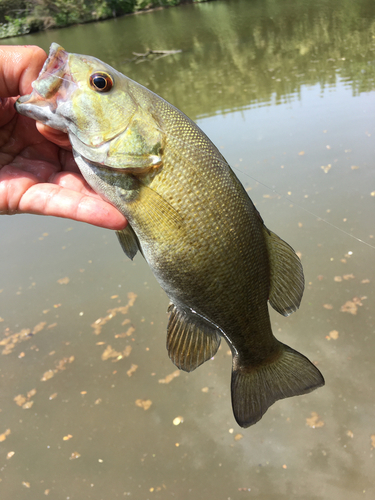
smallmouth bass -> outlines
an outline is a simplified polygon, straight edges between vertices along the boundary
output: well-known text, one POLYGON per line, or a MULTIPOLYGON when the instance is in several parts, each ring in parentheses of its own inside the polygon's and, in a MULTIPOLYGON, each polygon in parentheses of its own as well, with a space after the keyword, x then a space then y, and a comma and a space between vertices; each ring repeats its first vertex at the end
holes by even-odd
POLYGON ((52 44, 50 52, 30 95, 19 98, 16 104, 18 112, 67 133, 71 142, 76 163, 90 186, 121 211, 129 221, 128 227, 116 233, 124 251, 132 260, 138 251, 144 256, 156 278, 170 299, 167 344, 169 356, 178 368, 190 372, 215 355, 224 336, 233 354, 232 379, 231 383, 233 413, 239 425, 247 427, 257 422, 274 402, 283 398, 307 393, 325 384, 321 373, 306 357, 278 341, 272 333, 267 301, 280 314, 287 316, 299 307, 304 287, 303 267, 293 249, 265 226, 261 217, 246 192, 221 154, 203 132, 184 114, 163 99, 94 57, 68 53, 56 44, 52 44))

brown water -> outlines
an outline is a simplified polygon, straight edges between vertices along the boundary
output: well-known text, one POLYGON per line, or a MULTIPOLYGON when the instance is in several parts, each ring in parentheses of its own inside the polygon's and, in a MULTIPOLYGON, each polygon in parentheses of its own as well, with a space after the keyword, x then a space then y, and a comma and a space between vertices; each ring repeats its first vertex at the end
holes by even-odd
POLYGON ((278 338, 316 361, 326 379, 326 387, 308 395, 277 402, 256 425, 244 431, 234 423, 230 401, 230 357, 224 344, 216 357, 191 374, 177 372, 165 349, 167 299, 139 255, 133 263, 126 259, 112 232, 66 220, 31 216, 0 217, 0 306, 0 500, 53 498, 58 500, 167 499, 348 500, 375 499, 375 336, 374 332, 375 234, 374 112, 375 96, 375 5, 372 0, 250 1, 241 0, 197 4, 8 40, 12 44, 34 43, 47 50, 53 40, 70 51, 95 55, 166 98, 193 118, 218 146, 244 184, 268 226, 302 254, 307 286, 300 310, 287 319, 272 312, 273 328, 278 338), (179 49, 183 52, 148 62, 129 62, 132 52, 179 49))

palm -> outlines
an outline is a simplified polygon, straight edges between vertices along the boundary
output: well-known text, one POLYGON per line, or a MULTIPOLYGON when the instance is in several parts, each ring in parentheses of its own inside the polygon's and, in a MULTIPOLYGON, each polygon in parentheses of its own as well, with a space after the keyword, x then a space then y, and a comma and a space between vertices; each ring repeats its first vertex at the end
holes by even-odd
POLYGON ((38 126, 44 135, 39 132, 35 125, 35 121, 17 114, 13 106, 16 98, 9 98, 2 101, 2 109, 0 117, 0 213, 30 213, 66 217, 113 229, 119 229, 125 226, 125 219, 114 207, 100 199, 98 195, 94 193, 81 176, 69 148, 69 142, 66 135, 43 126, 38 126))

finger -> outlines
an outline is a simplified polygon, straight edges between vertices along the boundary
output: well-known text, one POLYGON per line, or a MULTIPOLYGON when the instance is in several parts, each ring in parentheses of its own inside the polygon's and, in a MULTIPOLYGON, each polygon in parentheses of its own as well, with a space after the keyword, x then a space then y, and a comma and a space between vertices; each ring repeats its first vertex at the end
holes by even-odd
POLYGON ((8 97, 22 95, 32 92, 31 83, 36 79, 41 69, 46 58, 46 53, 40 48, 36 46, 0 46, 0 97, 8 97))
POLYGON ((123 229, 127 224, 125 217, 114 207, 103 200, 95 198, 92 196, 66 189, 60 186, 52 184, 36 184, 29 189, 21 199, 16 213, 30 213, 40 215, 46 215, 72 219, 108 229, 117 230, 123 229))
POLYGON ((97 193, 95 193, 80 174, 68 171, 55 173, 51 172, 49 164, 42 168, 39 167, 35 173, 28 163, 27 168, 22 168, 4 167, 0 172, 0 213, 7 214, 18 213, 22 197, 36 184, 41 184, 43 191, 48 183, 57 185, 64 189, 64 193, 69 196, 72 190, 82 195, 89 196, 97 200, 103 200, 97 193), (39 170, 43 170, 42 174, 39 170))
POLYGON ((52 128, 40 122, 36 122, 36 126, 38 130, 46 139, 63 148, 71 151, 72 147, 67 134, 61 131, 52 128))
POLYGON ((101 196, 94 192, 84 179, 79 173, 67 172, 59 172, 49 179, 49 183, 50 182, 66 189, 78 192, 82 194, 90 196, 97 199, 102 199, 101 196))

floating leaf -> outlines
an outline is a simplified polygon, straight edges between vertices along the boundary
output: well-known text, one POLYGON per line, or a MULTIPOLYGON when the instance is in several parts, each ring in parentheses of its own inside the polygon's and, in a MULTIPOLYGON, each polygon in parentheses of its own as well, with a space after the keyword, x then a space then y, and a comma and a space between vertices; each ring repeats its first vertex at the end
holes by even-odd
POLYGON ((6 333, 6 336, 1 340, 0 341, 0 346, 5 346, 5 347, 2 352, 3 356, 11 353, 17 343, 22 342, 31 338, 31 329, 27 328, 23 328, 18 332, 11 335, 10 335, 6 333))
POLYGON ((330 164, 326 165, 328 166, 321 166, 321 169, 325 172, 323 173, 327 174, 329 170, 330 170, 332 165, 330 164))
POLYGON ((339 336, 339 332, 336 330, 334 330, 329 333, 329 338, 335 340, 337 340, 339 336))
POLYGON ((130 355, 132 348, 131 346, 127 346, 124 351, 121 352, 114 349, 109 345, 108 345, 103 353, 102 352, 101 359, 103 360, 107 360, 113 358, 115 358, 111 361, 116 362, 130 355))
POLYGON ((99 335, 103 327, 106 323, 115 317, 117 313, 126 314, 128 313, 129 308, 133 306, 136 299, 137 295, 131 292, 128 295, 128 301, 127 305, 107 310, 107 314, 104 318, 99 318, 91 325, 94 330, 94 334, 99 335))
POLYGON ((137 399, 135 402, 136 406, 143 408, 144 410, 148 410, 152 404, 152 401, 150 400, 137 399))
POLYGON ((139 365, 134 364, 133 363, 128 371, 127 369, 127 374, 130 378, 131 377, 133 373, 137 370, 138 366, 139 365))
POLYGON ((41 377, 41 381, 45 381, 50 379, 51 378, 57 373, 66 369, 66 365, 72 363, 75 359, 74 355, 71 355, 73 356, 63 358, 57 362, 56 363, 56 368, 52 370, 53 369, 51 369, 44 373, 42 379, 41 377))
POLYGON ((184 422, 184 418, 181 416, 179 416, 173 419, 173 425, 177 426, 178 425, 184 422))
POLYGON ((35 401, 29 401, 25 403, 22 407, 24 409, 29 409, 33 406, 34 402, 35 401))
POLYGON ((24 396, 20 394, 21 395, 18 395, 13 399, 16 403, 18 406, 22 407, 23 405, 27 400, 28 399, 24 396))
POLYGON ((347 275, 343 275, 343 278, 346 280, 353 279, 356 277, 352 274, 345 274, 347 275))
POLYGON ((324 426, 324 421, 320 419, 319 415, 315 412, 311 412, 311 416, 310 418, 306 418, 306 425, 307 425, 312 428, 316 428, 324 426))
POLYGON ((356 315, 358 310, 358 306, 362 306, 363 305, 360 298, 356 297, 354 297, 350 302, 350 300, 345 303, 340 309, 341 312, 347 312, 351 314, 356 315))
POLYGON ((54 376, 55 373, 54 370, 50 369, 51 370, 46 371, 43 375, 41 379, 41 381, 46 381, 50 379, 54 376))
POLYGON ((135 330, 136 329, 132 326, 130 326, 127 331, 122 333, 118 334, 115 335, 115 338, 124 338, 132 335, 135 330))
POLYGON ((2 442, 6 440, 7 436, 11 434, 11 430, 9 429, 7 429, 4 433, 0 434, 0 442, 2 442))
POLYGON ((169 384, 172 380, 180 375, 180 370, 175 370, 175 371, 168 375, 163 379, 159 379, 159 381, 157 382, 164 384, 169 384))
POLYGON ((62 284, 68 284, 70 280, 68 277, 63 277, 65 278, 61 278, 57 280, 57 283, 62 284))

